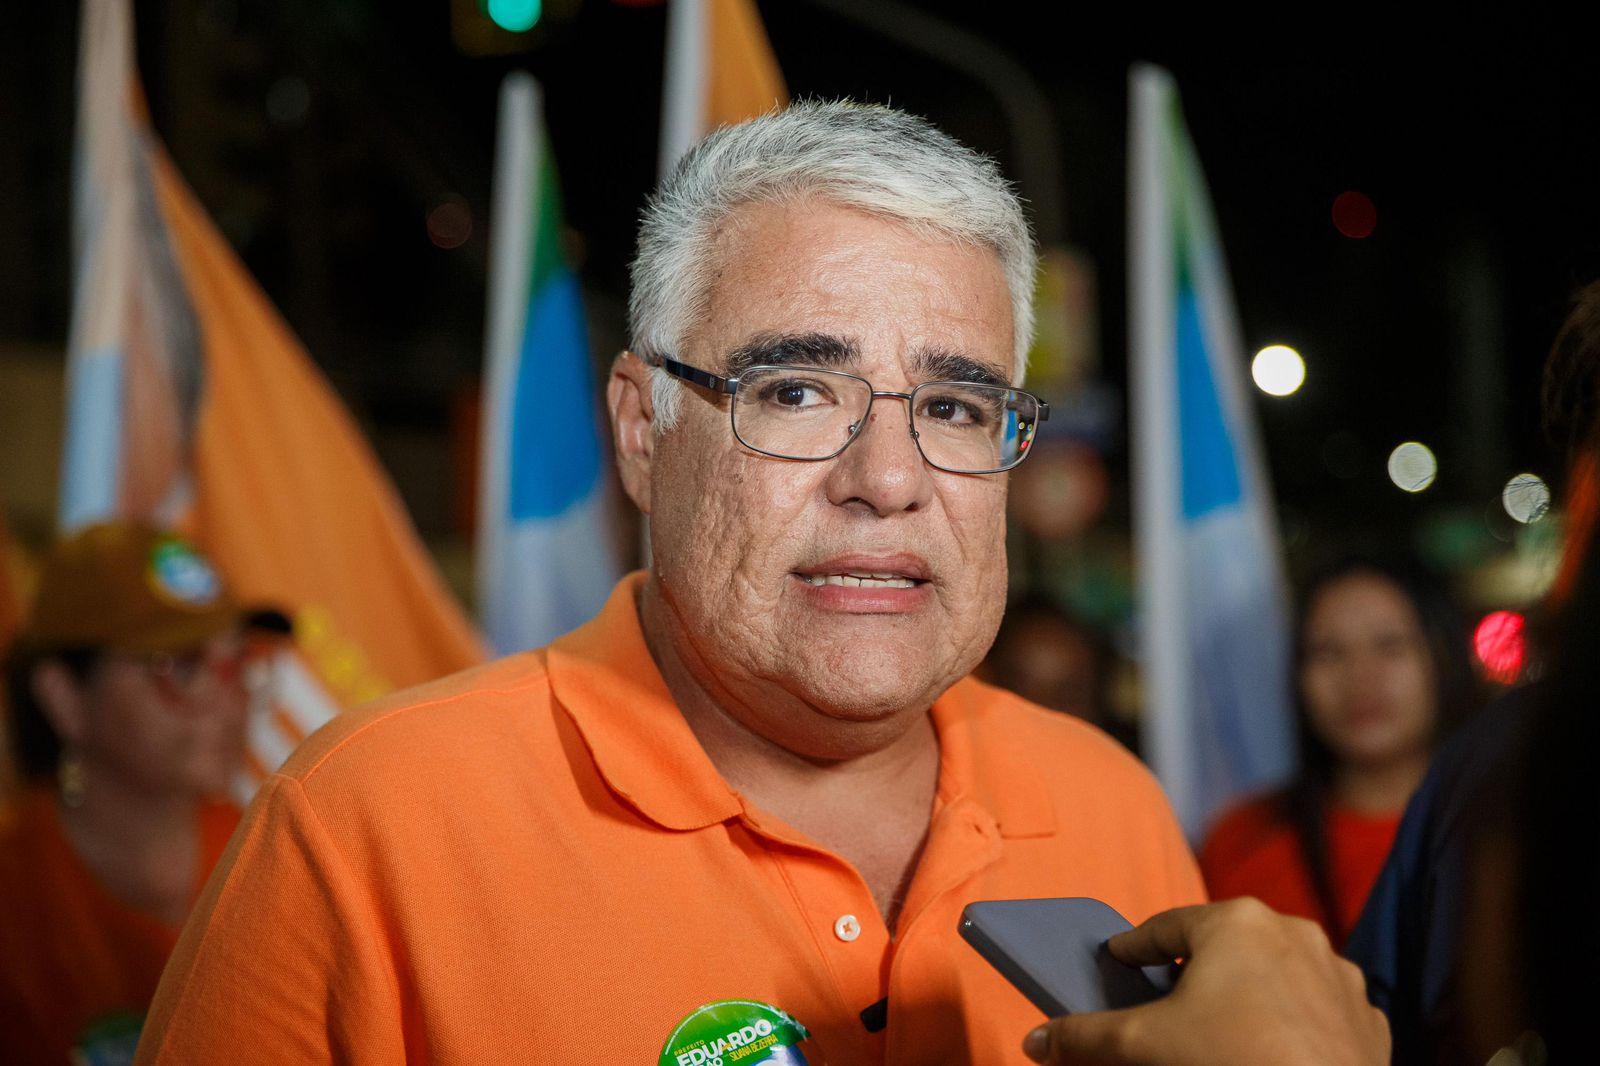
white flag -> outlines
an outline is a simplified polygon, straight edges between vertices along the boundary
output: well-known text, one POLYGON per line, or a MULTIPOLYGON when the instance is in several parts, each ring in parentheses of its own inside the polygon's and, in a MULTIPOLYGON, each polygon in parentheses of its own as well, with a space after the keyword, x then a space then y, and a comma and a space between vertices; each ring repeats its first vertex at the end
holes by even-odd
POLYGON ((1283 781, 1292 773, 1296 746, 1289 687, 1290 639, 1286 587, 1274 512, 1245 374, 1244 351, 1208 193, 1169 73, 1140 65, 1131 74, 1130 187, 1130 323, 1136 531, 1146 699, 1145 734, 1154 767, 1189 835, 1196 839, 1229 801, 1283 781))

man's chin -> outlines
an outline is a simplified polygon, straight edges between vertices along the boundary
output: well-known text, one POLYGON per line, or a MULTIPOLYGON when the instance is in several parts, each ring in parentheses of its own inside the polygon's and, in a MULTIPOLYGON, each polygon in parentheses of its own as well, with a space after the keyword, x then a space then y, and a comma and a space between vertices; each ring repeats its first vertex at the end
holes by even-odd
POLYGON ((868 721, 889 717, 907 709, 923 709, 966 672, 958 663, 948 661, 948 621, 929 610, 917 616, 856 614, 841 616, 785 619, 797 623, 783 628, 782 646, 797 658, 786 664, 790 691, 805 694, 806 701, 843 720, 868 721))
POLYGON ((876 672, 842 670, 820 677, 807 677, 788 687, 825 718, 845 726, 854 725, 865 726, 896 721, 909 713, 925 711, 948 685, 930 678, 925 680, 903 677, 886 677, 876 672))
POLYGON ((883 702, 864 702, 859 698, 839 702, 832 691, 808 691, 800 694, 809 708, 809 713, 799 718, 788 716, 767 728, 755 727, 772 741, 802 757, 818 760, 846 760, 885 749, 895 743, 920 721, 927 705, 890 699, 883 702))

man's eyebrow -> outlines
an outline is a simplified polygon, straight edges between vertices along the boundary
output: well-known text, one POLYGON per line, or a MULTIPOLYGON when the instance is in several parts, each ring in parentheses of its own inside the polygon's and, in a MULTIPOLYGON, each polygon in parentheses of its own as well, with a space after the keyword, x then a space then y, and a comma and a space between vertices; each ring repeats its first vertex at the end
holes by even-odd
POLYGON ((727 377, 737 377, 753 366, 798 364, 832 368, 849 367, 859 359, 859 348, 854 339, 819 333, 770 333, 757 335, 738 347, 728 356, 724 373, 727 377))
POLYGON ((916 371, 923 380, 959 381, 1007 388, 1011 383, 1001 369, 990 363, 947 349, 936 347, 926 347, 916 353, 913 364, 916 371))

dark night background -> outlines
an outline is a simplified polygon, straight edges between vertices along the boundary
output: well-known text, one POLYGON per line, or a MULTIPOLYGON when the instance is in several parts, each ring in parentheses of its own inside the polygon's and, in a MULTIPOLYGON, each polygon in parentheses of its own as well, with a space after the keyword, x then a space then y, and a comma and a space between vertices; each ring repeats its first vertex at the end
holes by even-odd
MULTIPOLYGON (((1573 288, 1600 274, 1598 67, 1580 33, 1489 27, 1452 41, 1399 42, 1350 24, 1305 41, 1223 50, 1195 35, 1092 30, 1086 22, 1063 25, 1054 5, 936 2, 914 4, 969 61, 991 67, 1006 55, 1036 86, 1033 112, 1059 144, 1057 176, 1034 164, 985 85, 872 28, 874 17, 920 31, 889 4, 768 0, 760 8, 792 94, 885 101, 917 112, 1000 160, 1038 210, 1046 242, 1074 245, 1095 265, 1102 376, 1121 391, 1125 375, 1126 78, 1131 61, 1152 59, 1173 71, 1212 191, 1249 349, 1280 340, 1304 352, 1310 372, 1303 391, 1282 401, 1258 396, 1265 445, 1292 548, 1352 537, 1408 541, 1450 520, 1510 537, 1496 500, 1506 477, 1524 469, 1560 480, 1537 424, 1538 369, 1573 288), (1438 484, 1415 497, 1397 491, 1383 472, 1388 450, 1407 438, 1429 442, 1441 460, 1438 484), (1334 197, 1354 188, 1377 204, 1377 230, 1363 241, 1342 237, 1329 219, 1334 197)), ((635 216, 654 178, 665 8, 644 1, 554 0, 522 53, 468 55, 453 36, 451 0, 395 5, 362 0, 145 0, 136 4, 141 68, 157 128, 203 201, 367 428, 431 542, 448 540, 458 521, 449 484, 453 427, 481 364, 489 190, 498 81, 509 68, 539 76, 600 359, 622 342, 621 312, 635 216), (471 237, 448 251, 429 241, 428 212, 457 200, 471 213, 471 237)), ((61 358, 69 316, 68 212, 77 5, 9 2, 0 14, 0 357, 61 358)), ((1109 453, 1114 482, 1126 483, 1126 447, 1109 453)), ((1125 487, 1108 520, 1126 526, 1125 487)))

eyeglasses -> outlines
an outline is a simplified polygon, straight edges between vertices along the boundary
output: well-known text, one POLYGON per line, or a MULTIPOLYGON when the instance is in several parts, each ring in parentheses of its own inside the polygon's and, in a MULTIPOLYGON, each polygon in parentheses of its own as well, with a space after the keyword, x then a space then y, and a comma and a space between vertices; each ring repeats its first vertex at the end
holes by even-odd
POLYGON ((1013 469, 1027 457, 1039 422, 1049 417, 1049 405, 1030 393, 1017 389, 960 381, 932 381, 919 384, 908 393, 877 390, 865 378, 842 372, 798 365, 757 365, 732 378, 714 375, 665 356, 645 356, 646 362, 680 379, 730 397, 730 415, 734 436, 746 447, 761 454, 787 460, 824 461, 840 455, 859 435, 877 398, 906 400, 910 433, 925 461, 936 469, 959 474, 995 474, 1013 469))
POLYGON ((193 693, 201 676, 210 675, 226 684, 232 684, 241 680, 248 649, 245 641, 240 638, 215 642, 212 646, 174 654, 164 653, 142 656, 139 660, 165 695, 174 700, 193 693))

